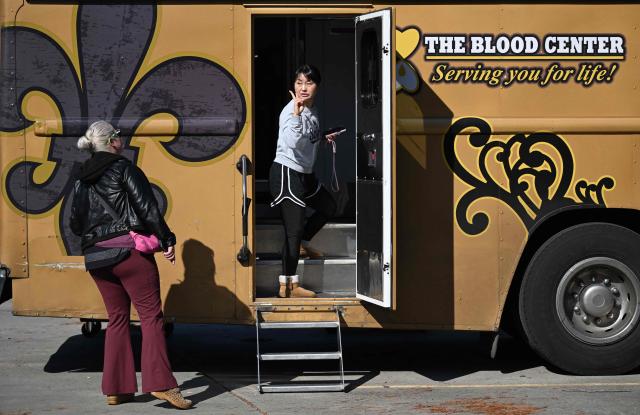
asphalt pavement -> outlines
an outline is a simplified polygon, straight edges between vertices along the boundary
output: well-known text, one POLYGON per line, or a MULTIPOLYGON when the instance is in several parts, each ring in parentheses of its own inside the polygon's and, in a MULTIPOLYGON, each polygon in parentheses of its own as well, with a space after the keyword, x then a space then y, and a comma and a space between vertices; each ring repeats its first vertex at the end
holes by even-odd
MULTIPOLYGON (((496 358, 491 360, 487 338, 479 333, 458 332, 390 331, 353 329, 343 330, 347 392, 259 394, 256 386, 255 331, 251 326, 177 324, 168 342, 174 373, 185 395, 196 404, 188 413, 197 414, 471 414, 498 415, 563 414, 587 415, 604 414, 640 414, 640 370, 627 375, 593 377, 573 376, 546 366, 525 344, 508 337, 501 338, 496 358)), ((100 391, 104 330, 94 338, 83 337, 78 319, 36 318, 12 316, 10 301, 0 305, 0 415, 63 414, 160 414, 178 411, 149 395, 138 393, 134 403, 108 407, 100 391)), ((300 331, 275 331, 264 338, 265 351, 319 351, 335 349, 335 334, 325 329, 300 335, 300 331)), ((265 378, 276 382, 335 379, 337 363, 328 362, 265 362, 265 378)), ((138 369, 141 338, 139 328, 133 327, 132 338, 138 369)))

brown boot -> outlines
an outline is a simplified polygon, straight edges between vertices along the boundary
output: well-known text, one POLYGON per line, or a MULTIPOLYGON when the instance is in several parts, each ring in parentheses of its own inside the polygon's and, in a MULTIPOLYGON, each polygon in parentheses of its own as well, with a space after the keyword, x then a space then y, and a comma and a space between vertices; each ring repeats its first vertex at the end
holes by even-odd
POLYGON ((311 298, 316 297, 316 293, 310 290, 304 288, 299 285, 299 283, 292 283, 291 293, 290 295, 291 297, 302 298, 311 298))
POLYGON ((299 281, 299 275, 291 276, 290 296, 297 298, 312 298, 316 296, 315 292, 304 288, 300 286, 299 281))
POLYGON ((320 259, 325 257, 324 253, 313 248, 309 246, 304 247, 306 246, 301 245, 300 248, 299 253, 299 257, 302 259, 306 258, 311 259, 320 259))
POLYGON ((175 407, 179 409, 189 409, 192 405, 192 401, 184 398, 180 392, 179 388, 175 388, 164 391, 151 392, 151 395, 159 399, 164 400, 168 402, 175 407))
POLYGON ((130 393, 126 394, 107 395, 107 404, 110 405, 116 405, 124 403, 131 402, 134 400, 134 395, 133 393, 130 393))
POLYGON ((282 298, 286 298, 290 296, 290 284, 288 284, 288 280, 286 276, 280 276, 279 279, 279 288, 278 297, 282 298))
POLYGON ((278 298, 279 297, 281 298, 285 298, 289 297, 289 289, 288 284, 284 283, 280 283, 279 286, 278 298))

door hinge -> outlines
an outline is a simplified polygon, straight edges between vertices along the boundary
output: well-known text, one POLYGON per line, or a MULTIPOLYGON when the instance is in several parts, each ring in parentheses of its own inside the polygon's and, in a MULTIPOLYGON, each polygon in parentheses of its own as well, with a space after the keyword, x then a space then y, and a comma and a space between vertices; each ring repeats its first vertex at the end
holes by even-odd
POLYGON ((390 269, 390 265, 387 261, 387 263, 384 263, 382 268, 383 272, 388 272, 390 269))
POLYGON ((384 45, 382 48, 382 52, 386 55, 390 54, 389 53, 389 47, 388 45, 384 45))

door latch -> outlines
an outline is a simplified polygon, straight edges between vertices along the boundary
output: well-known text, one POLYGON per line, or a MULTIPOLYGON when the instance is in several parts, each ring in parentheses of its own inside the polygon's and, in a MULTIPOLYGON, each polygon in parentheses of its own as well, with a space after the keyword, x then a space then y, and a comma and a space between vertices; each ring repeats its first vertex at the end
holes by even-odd
POLYGON ((368 154, 368 161, 367 163, 368 167, 372 167, 375 168, 377 164, 377 148, 376 150, 377 142, 377 138, 375 133, 362 134, 362 140, 368 154))

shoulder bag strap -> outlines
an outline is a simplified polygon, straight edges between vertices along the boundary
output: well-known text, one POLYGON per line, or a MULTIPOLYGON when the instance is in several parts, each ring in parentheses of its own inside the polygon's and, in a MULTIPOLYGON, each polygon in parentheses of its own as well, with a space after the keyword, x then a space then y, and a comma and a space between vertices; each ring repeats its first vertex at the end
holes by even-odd
POLYGON ((116 221, 120 219, 120 215, 117 214, 117 213, 106 201, 95 188, 94 186, 90 186, 90 187, 96 195, 100 204, 102 205, 112 218, 116 221))

